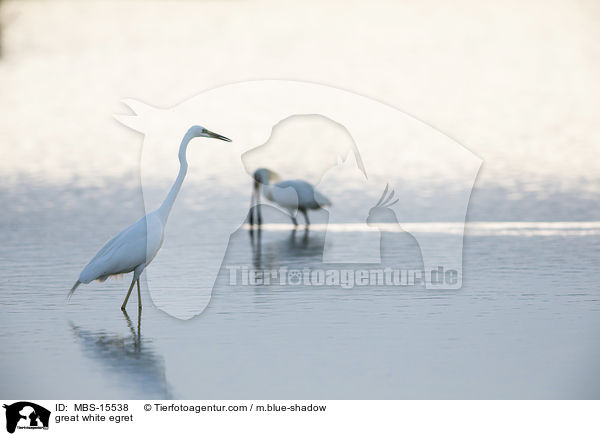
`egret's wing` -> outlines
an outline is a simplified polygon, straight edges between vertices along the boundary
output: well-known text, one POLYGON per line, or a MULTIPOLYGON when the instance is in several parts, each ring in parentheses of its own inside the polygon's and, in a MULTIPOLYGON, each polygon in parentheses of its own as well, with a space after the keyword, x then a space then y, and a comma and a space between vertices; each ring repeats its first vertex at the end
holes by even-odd
POLYGON ((146 229, 146 218, 144 217, 122 231, 113 238, 107 242, 82 271, 79 278, 79 282, 86 283, 99 278, 121 273, 129 272, 139 265, 145 262, 147 248, 146 229))
POLYGON ((315 189, 313 185, 303 180, 290 180, 279 182, 276 186, 292 188, 296 191, 298 199, 298 206, 308 209, 317 209, 323 206, 330 205, 331 203, 328 198, 315 189))
POLYGON ((297 210, 299 203, 298 194, 294 188, 282 184, 286 182, 280 182, 271 187, 271 189, 269 190, 267 198, 281 207, 288 210, 297 210))

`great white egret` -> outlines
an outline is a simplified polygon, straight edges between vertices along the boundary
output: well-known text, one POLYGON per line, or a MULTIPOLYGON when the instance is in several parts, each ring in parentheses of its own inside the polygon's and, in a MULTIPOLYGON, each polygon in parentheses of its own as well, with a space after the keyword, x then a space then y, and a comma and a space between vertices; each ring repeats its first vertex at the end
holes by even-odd
POLYGON ((104 281, 110 276, 133 272, 133 279, 121 308, 124 311, 135 282, 137 283, 138 299, 138 305, 141 309, 141 301, 139 277, 148 264, 153 260, 163 243, 164 233, 168 217, 186 175, 188 166, 186 153, 189 142, 196 137, 205 137, 218 139, 231 142, 230 139, 210 131, 203 127, 198 125, 190 127, 184 136, 179 148, 178 154, 180 165, 178 176, 165 199, 158 209, 148 214, 122 231, 106 243, 82 271, 78 279, 68 294, 69 299, 81 283, 87 284, 94 280, 104 281))
POLYGON ((321 193, 311 184, 303 180, 293 180, 281 181, 271 184, 271 182, 279 180, 279 176, 274 172, 265 168, 258 168, 254 174, 254 182, 251 200, 251 209, 249 213, 249 223, 252 227, 254 223, 254 218, 253 209, 256 210, 258 226, 262 224, 262 216, 260 206, 260 185, 262 185, 262 195, 267 199, 275 203, 288 211, 294 226, 298 225, 297 221, 294 215, 298 209, 304 216, 307 227, 310 223, 307 212, 310 209, 314 210, 331 205, 331 201, 321 193))

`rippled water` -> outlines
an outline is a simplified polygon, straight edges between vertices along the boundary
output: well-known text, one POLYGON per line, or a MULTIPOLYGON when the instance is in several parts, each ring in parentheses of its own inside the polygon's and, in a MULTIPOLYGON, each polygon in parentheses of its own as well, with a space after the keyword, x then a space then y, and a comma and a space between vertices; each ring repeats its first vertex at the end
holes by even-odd
MULTIPOLYGON (((594 2, 564 3, 529 2, 520 10, 498 4, 489 8, 467 0, 459 7, 430 8, 412 5, 351 11, 332 1, 318 9, 297 6, 297 24, 275 19, 264 11, 290 12, 273 3, 153 2, 140 7, 140 2, 1 2, 8 25, 3 29, 4 57, 0 59, 1 159, 0 329, 2 397, 16 398, 599 398, 600 289, 598 282, 600 251, 598 144, 598 10, 594 2), (117 101, 128 96, 166 107, 213 86, 249 79, 282 77, 326 83, 391 103, 456 138, 484 160, 470 203, 464 245, 462 289, 436 292, 419 287, 230 286, 227 265, 246 265, 256 268, 321 268, 327 212, 314 213, 312 230, 292 232, 286 217, 265 207, 266 223, 260 242, 242 226, 232 236, 207 310, 185 322, 155 308, 144 276, 142 280, 143 311, 139 316, 134 292, 126 315, 119 311, 130 277, 82 286, 67 305, 65 297, 82 268, 107 239, 145 213, 140 182, 140 137, 110 119, 110 113, 124 111, 117 101), (348 14, 334 27, 330 18, 343 9, 348 14), (215 17, 198 25, 197 16, 215 17)), ((382 229, 383 265, 422 268, 418 245, 407 231, 424 233, 440 251, 462 226, 447 217, 447 208, 455 199, 451 187, 443 185, 438 192, 420 192, 409 185, 397 190, 404 225, 382 229), (430 207, 424 223, 422 206, 430 207)), ((205 218, 211 225, 171 242, 176 249, 157 255, 151 285, 173 300, 194 289, 213 253, 205 244, 224 229, 199 199, 177 203, 182 219, 205 218)), ((315 181, 319 171, 296 163, 321 145, 301 143, 296 155, 268 156, 282 173, 315 181)), ((360 255, 364 227, 343 218, 327 229, 338 234, 339 251, 360 255)), ((241 192, 198 178, 207 205, 226 200, 247 205, 250 185, 241 192)), ((368 210, 374 204, 345 195, 340 185, 337 198, 368 210)), ((173 176, 166 174, 167 185, 156 182, 156 198, 162 198, 173 176)), ((248 169, 264 164, 259 157, 248 156, 248 169)))
MULTIPOLYGON (((6 351, 1 358, 4 374, 29 374, 3 386, 6 397, 199 398, 279 397, 314 398, 597 397, 600 387, 594 373, 599 361, 598 334, 600 295, 597 280, 600 235, 553 231, 549 233, 503 233, 514 228, 548 228, 549 224, 486 223, 484 233, 467 231, 464 259, 464 287, 455 291, 429 291, 421 287, 356 287, 352 289, 300 286, 230 286, 228 270, 222 270, 207 310, 187 322, 173 318, 153 307, 144 281, 142 316, 138 318, 135 292, 125 316, 119 309, 127 287, 128 278, 82 286, 68 305, 64 297, 83 265, 104 240, 143 211, 133 190, 81 202, 75 208, 60 200, 54 208, 43 207, 30 213, 4 215, 0 292, 2 344, 6 351), (110 207, 111 215, 100 221, 97 215, 115 199, 123 207, 110 207)), ((279 211, 265 211, 272 224, 265 227, 259 246, 244 227, 232 236, 226 257, 226 264, 244 264, 258 268, 320 268, 325 235, 317 223, 314 230, 291 232, 279 211)), ((180 287, 192 286, 201 270, 203 252, 195 235, 180 256, 186 260, 177 272, 158 278, 158 283, 175 296, 180 287)), ((394 236, 392 232, 383 239, 383 262, 413 263, 415 251, 386 252, 385 238, 394 236)), ((352 232, 344 232, 347 250, 359 250, 352 232)), ((65 192, 46 193, 64 201, 65 192)), ((316 220, 326 218, 322 211, 314 215, 316 220)), ((584 229, 598 225, 582 223, 584 229)), ((575 227, 564 223, 553 227, 575 227)))

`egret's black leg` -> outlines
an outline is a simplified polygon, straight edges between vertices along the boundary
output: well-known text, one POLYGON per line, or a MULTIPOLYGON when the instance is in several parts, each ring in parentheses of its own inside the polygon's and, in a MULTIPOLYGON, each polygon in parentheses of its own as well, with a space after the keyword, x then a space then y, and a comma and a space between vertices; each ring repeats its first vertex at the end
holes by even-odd
POLYGON ((124 301, 121 307, 121 310, 124 311, 131 293, 134 285, 136 281, 135 276, 134 279, 132 281, 126 296, 124 301))
POLYGON ((138 309, 140 309, 141 311, 142 305, 141 295, 140 286, 140 282, 138 277, 137 281, 137 285, 138 299, 138 309))
POLYGON ((262 219, 261 206, 259 202, 256 206, 257 218, 257 223, 259 227, 259 229, 262 224, 262 219))
POLYGON ((295 227, 297 227, 298 226, 297 219, 293 216, 291 216, 291 219, 295 227))
POLYGON ((301 211, 305 219, 305 222, 307 229, 310 224, 310 223, 306 209, 302 209, 301 211))

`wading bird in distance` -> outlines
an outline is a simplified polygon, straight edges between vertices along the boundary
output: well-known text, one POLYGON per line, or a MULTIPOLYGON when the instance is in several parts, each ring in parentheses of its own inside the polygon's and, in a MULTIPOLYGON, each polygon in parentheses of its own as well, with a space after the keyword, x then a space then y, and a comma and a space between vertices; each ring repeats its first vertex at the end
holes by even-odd
POLYGON ((164 232, 169 215, 186 175, 188 166, 186 155, 188 145, 193 138, 200 137, 213 138, 230 142, 230 139, 210 131, 203 127, 195 125, 191 127, 184 136, 179 148, 178 154, 180 165, 179 173, 166 198, 158 209, 148 214, 122 231, 106 243, 102 248, 85 267, 69 293, 67 298, 70 298, 81 283, 87 284, 94 280, 104 281, 111 276, 133 272, 133 279, 121 308, 124 311, 135 283, 137 283, 138 299, 138 307, 141 308, 141 301, 139 277, 148 264, 153 260, 163 243, 164 232))
POLYGON ((254 224, 254 211, 256 211, 256 221, 259 226, 262 224, 262 216, 260 206, 260 185, 262 185, 262 195, 270 201, 287 210, 294 225, 298 225, 295 215, 295 211, 300 211, 304 216, 307 228, 310 224, 307 212, 309 209, 314 210, 320 209, 324 206, 330 206, 331 202, 326 196, 321 193, 311 184, 303 180, 293 180, 279 181, 279 176, 274 172, 265 168, 259 168, 254 173, 254 182, 251 199, 251 203, 249 215, 249 222, 251 229, 254 224))

